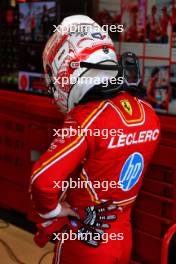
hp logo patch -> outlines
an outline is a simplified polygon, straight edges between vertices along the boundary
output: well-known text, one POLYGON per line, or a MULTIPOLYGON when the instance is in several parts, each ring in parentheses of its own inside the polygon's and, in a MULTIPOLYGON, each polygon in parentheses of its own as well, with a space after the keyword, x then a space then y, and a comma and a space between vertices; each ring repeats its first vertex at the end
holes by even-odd
POLYGON ((144 159, 142 155, 140 153, 136 152, 129 156, 129 157, 125 162, 121 171, 119 180, 119 184, 122 190, 124 191, 128 191, 133 188, 138 181, 142 173, 144 165, 144 159))

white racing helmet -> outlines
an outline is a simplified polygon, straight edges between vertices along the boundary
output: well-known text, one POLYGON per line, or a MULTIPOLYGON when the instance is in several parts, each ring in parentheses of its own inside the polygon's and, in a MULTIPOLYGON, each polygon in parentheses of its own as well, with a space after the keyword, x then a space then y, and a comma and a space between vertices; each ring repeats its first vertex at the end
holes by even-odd
POLYGON ((55 31, 46 44, 43 54, 43 63, 45 74, 45 78, 48 86, 54 97, 56 103, 62 112, 69 112, 85 95, 89 91, 96 85, 98 85, 111 78, 117 76, 118 71, 117 64, 117 58, 114 45, 107 32, 103 31, 99 25, 89 17, 82 15, 76 15, 65 18, 59 26, 55 27, 55 31))

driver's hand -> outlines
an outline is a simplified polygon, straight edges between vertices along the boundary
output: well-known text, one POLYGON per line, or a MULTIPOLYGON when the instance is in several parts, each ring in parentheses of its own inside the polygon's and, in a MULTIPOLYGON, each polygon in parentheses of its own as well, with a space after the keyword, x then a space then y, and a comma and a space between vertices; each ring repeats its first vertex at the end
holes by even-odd
POLYGON ((73 216, 79 219, 80 218, 79 216, 71 207, 67 202, 62 202, 61 204, 62 208, 60 214, 57 216, 60 217, 73 216))

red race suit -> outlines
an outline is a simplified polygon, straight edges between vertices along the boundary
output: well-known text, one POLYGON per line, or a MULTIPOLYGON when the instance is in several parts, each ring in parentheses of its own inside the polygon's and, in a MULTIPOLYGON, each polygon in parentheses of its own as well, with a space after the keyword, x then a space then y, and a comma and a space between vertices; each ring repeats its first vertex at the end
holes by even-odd
POLYGON ((128 264, 130 259, 132 241, 131 236, 131 232, 130 215, 132 206, 137 196, 142 183, 144 174, 158 143, 160 135, 160 126, 158 118, 151 106, 144 101, 136 98, 125 92, 123 92, 112 99, 101 101, 92 101, 85 104, 78 105, 67 114, 63 127, 67 132, 74 131, 75 135, 56 136, 47 152, 43 154, 34 167, 31 182, 31 189, 32 199, 36 210, 43 218, 47 219, 57 216, 59 208, 58 202, 65 200, 74 208, 77 208, 78 212, 88 206, 111 200, 119 206, 117 220, 111 224, 111 228, 107 231, 109 235, 115 233, 117 238, 109 239, 107 243, 104 241, 96 248, 91 247, 77 240, 58 241, 56 248, 54 263, 69 264, 75 263, 86 264, 90 263, 117 264, 128 264), (70 179, 77 181, 77 186, 71 186, 70 179), (83 181, 90 183, 84 188, 80 187, 83 181), (65 185, 62 189, 63 182, 69 182, 69 187, 65 185))

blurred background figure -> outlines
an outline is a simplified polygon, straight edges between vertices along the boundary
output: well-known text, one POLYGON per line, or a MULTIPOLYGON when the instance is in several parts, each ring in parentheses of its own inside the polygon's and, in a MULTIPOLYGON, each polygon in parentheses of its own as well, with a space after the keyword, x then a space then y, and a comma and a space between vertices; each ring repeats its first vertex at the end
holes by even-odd
POLYGON ((171 18, 170 17, 167 11, 167 8, 164 6, 163 5, 162 11, 162 15, 160 19, 161 35, 161 43, 168 43, 168 26, 171 18))

